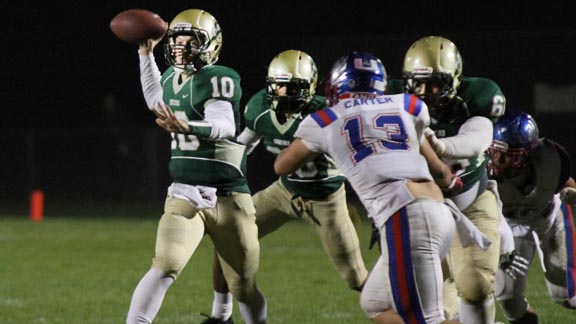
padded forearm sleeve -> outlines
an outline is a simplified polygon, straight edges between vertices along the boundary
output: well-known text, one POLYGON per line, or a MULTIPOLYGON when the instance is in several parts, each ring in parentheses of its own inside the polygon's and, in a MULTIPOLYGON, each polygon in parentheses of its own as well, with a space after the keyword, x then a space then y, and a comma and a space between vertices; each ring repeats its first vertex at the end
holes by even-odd
POLYGON ((451 137, 438 139, 445 143, 446 150, 442 157, 453 159, 457 159, 468 158, 480 155, 489 148, 492 142, 493 132, 493 124, 487 117, 476 116, 469 119, 461 126, 457 135, 451 137))
POLYGON ((201 121, 191 121, 188 123, 190 127, 190 134, 205 138, 214 139, 226 139, 234 136, 236 129, 234 119, 234 113, 230 102, 219 100, 210 100, 206 102, 205 111, 205 119, 201 121))

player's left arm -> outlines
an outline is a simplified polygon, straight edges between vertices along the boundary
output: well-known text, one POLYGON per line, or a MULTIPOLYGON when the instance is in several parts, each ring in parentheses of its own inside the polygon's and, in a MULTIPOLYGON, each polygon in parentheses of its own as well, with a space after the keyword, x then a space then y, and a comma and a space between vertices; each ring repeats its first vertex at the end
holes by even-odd
POLYGON ((277 175, 283 176, 288 175, 294 172, 322 153, 320 152, 315 152, 308 147, 311 146, 307 141, 297 137, 288 147, 280 152, 275 161, 274 165, 274 169, 277 175))
POLYGON ((189 134, 210 139, 222 139, 231 138, 234 136, 236 129, 232 105, 229 101, 211 99, 206 102, 205 107, 205 119, 198 121, 188 121, 177 118, 171 108, 167 105, 159 103, 156 109, 153 110, 157 117, 156 121, 159 126, 170 132, 175 133, 189 134))

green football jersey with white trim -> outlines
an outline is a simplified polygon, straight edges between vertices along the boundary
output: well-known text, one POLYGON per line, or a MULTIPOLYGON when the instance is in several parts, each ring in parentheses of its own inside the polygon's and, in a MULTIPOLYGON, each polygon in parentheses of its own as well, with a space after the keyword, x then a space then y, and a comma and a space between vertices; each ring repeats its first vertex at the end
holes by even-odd
MULTIPOLYGON (((169 168, 171 176, 175 182, 213 187, 223 190, 235 191, 249 193, 246 176, 246 155, 245 146, 231 140, 213 140, 193 135, 172 133, 171 158, 169 168)), ((186 121, 203 120, 206 101, 212 100, 221 100, 230 102, 234 111, 236 130, 240 128, 240 100, 242 93, 239 74, 231 68, 215 65, 211 65, 201 69, 184 82, 179 82, 180 74, 175 71, 173 67, 168 68, 162 76, 163 95, 164 102, 169 105, 177 117, 186 121)))
MULTIPOLYGON (((264 137, 262 141, 268 151, 275 155, 288 146, 294 140, 294 134, 303 118, 302 116, 326 107, 326 98, 321 96, 314 96, 312 100, 306 104, 300 116, 290 118, 282 122, 283 114, 278 118, 276 112, 271 109, 266 99, 265 90, 261 90, 250 98, 244 112, 246 127, 264 137)), ((317 199, 324 198, 333 193, 340 188, 345 179, 343 175, 329 156, 323 154, 290 175, 280 177, 283 185, 292 193, 310 199, 317 199)))

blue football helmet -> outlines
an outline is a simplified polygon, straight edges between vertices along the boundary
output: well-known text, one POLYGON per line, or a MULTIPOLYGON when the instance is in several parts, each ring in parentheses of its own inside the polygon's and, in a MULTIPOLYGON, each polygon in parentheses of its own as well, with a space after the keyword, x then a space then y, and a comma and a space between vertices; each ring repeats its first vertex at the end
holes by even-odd
POLYGON ((387 75, 386 70, 379 58, 369 53, 361 51, 355 51, 342 57, 335 62, 332 68, 326 84, 325 94, 328 100, 329 106, 335 105, 339 99, 348 98, 361 98, 366 99, 385 94, 387 90, 387 75))
POLYGON ((539 131, 536 122, 531 115, 521 111, 509 110, 502 116, 497 121, 494 125, 493 141, 488 151, 489 160, 488 163, 488 170, 490 177, 495 179, 511 177, 517 174, 519 170, 527 166, 529 154, 536 144, 539 137, 539 131))

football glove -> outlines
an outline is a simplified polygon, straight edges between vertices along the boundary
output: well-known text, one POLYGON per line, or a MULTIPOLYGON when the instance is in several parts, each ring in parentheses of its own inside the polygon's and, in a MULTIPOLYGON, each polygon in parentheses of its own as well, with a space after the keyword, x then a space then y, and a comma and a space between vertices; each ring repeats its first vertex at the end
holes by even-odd
POLYGON ((526 276, 529 269, 529 262, 524 258, 515 250, 511 251, 512 252, 505 253, 500 256, 500 268, 515 281, 518 276, 526 276))
POLYGON ((380 232, 373 221, 371 223, 371 236, 369 246, 370 251, 377 243, 379 251, 381 252, 380 239, 380 232))
POLYGON ((572 205, 576 204, 576 189, 575 189, 571 187, 564 187, 560 192, 560 198, 563 202, 567 204, 572 205))
POLYGON ((456 195, 460 192, 462 191, 464 185, 462 180, 458 175, 453 173, 452 176, 451 180, 449 185, 441 187, 441 189, 445 197, 451 197, 456 195))

